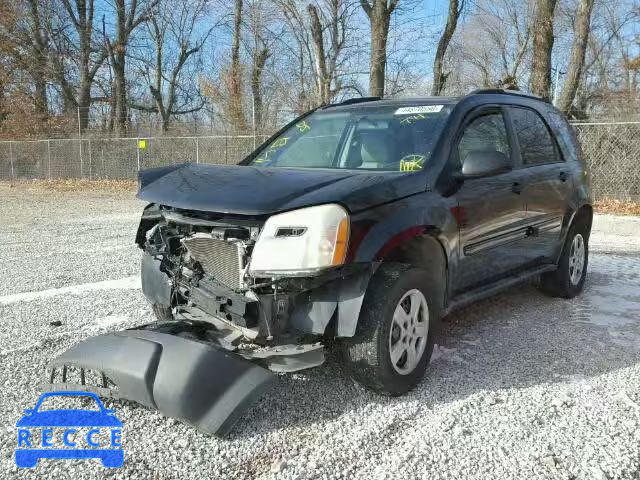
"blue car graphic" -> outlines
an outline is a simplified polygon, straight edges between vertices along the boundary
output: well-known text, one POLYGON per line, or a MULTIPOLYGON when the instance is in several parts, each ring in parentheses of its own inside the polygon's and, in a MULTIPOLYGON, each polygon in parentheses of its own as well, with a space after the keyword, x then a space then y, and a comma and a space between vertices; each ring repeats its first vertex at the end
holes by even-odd
MULTIPOLYGON (((29 429, 47 427, 102 427, 111 428, 112 440, 111 446, 120 446, 119 441, 120 430, 124 424, 115 416, 113 409, 106 409, 96 394, 88 392, 74 391, 61 391, 57 392, 47 392, 42 395, 33 409, 25 409, 25 414, 15 425, 20 429, 29 429), (42 404, 45 399, 54 396, 68 396, 89 397, 95 400, 101 411, 77 409, 63 409, 39 411, 42 404), (118 441, 114 442, 114 436, 118 441)), ((30 446, 29 440, 20 437, 27 433, 19 430, 18 447, 15 452, 15 462, 18 467, 34 468, 40 458, 73 459, 100 458, 103 466, 110 468, 117 468, 122 466, 124 461, 124 453, 122 448, 99 449, 98 448, 76 449, 34 448, 21 448, 21 443, 30 446)), ((75 443, 67 443, 67 437, 65 434, 65 444, 74 447, 75 443)), ((91 442, 90 431, 87 437, 87 442, 91 442)), ((43 434, 43 444, 49 437, 45 439, 43 434)), ((98 428, 92 431, 99 433, 98 428)))

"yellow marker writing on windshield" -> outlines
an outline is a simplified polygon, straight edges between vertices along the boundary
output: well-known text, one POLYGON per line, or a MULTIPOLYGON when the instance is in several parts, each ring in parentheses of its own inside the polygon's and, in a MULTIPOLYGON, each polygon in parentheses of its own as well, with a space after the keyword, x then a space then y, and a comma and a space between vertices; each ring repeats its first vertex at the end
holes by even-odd
POLYGON ((271 149, 275 149, 280 148, 286 145, 289 139, 288 137, 283 137, 273 142, 275 143, 273 143, 269 148, 271 149))
POLYGON ((300 133, 305 133, 311 129, 310 125, 305 121, 304 120, 296 124, 296 126, 300 133))
POLYGON ((418 171, 422 169, 425 160, 425 156, 421 155, 409 155, 400 160, 400 171, 418 171))
POLYGON ((419 120, 426 119, 426 116, 421 113, 417 113, 419 114, 412 115, 408 117, 404 118, 400 121, 400 125, 410 125, 416 121, 419 120))

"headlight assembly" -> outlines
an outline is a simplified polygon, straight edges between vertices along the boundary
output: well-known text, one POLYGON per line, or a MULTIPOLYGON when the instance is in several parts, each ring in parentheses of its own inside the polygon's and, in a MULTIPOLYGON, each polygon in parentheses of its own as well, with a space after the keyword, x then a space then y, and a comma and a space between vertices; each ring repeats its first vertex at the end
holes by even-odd
POLYGON ((272 216, 267 221, 254 247, 249 270, 254 275, 286 274, 310 272, 327 267, 342 265, 345 260, 348 246, 350 225, 348 213, 336 203, 299 209, 272 216))

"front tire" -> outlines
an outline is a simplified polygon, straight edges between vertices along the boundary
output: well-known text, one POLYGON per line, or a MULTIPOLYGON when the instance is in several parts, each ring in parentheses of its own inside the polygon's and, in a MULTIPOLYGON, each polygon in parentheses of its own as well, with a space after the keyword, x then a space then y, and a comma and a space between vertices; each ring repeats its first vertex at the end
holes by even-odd
POLYGON ((356 335, 342 344, 342 350, 351 374, 359 382, 380 393, 395 396, 403 394, 414 388, 424 376, 434 347, 434 330, 441 313, 441 292, 442 279, 436 279, 428 272, 403 264, 383 263, 370 282, 359 317, 356 335))
POLYGON ((166 322, 174 320, 172 308, 157 304, 153 304, 152 307, 153 312, 159 322, 166 322))
POLYGON ((570 227, 562 252, 557 270, 543 274, 540 281, 541 288, 544 292, 552 296, 570 299, 580 294, 584 286, 588 264, 588 245, 589 231, 581 224, 575 224, 570 227))

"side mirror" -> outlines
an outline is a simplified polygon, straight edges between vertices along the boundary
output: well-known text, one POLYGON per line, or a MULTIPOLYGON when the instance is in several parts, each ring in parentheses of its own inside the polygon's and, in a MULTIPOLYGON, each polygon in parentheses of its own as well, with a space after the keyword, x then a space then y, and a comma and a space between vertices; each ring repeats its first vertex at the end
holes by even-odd
POLYGON ((478 178, 492 176, 510 171, 512 168, 510 161, 504 153, 494 150, 478 150, 476 151, 470 151, 465 157, 463 161, 461 173, 461 178, 478 178))

